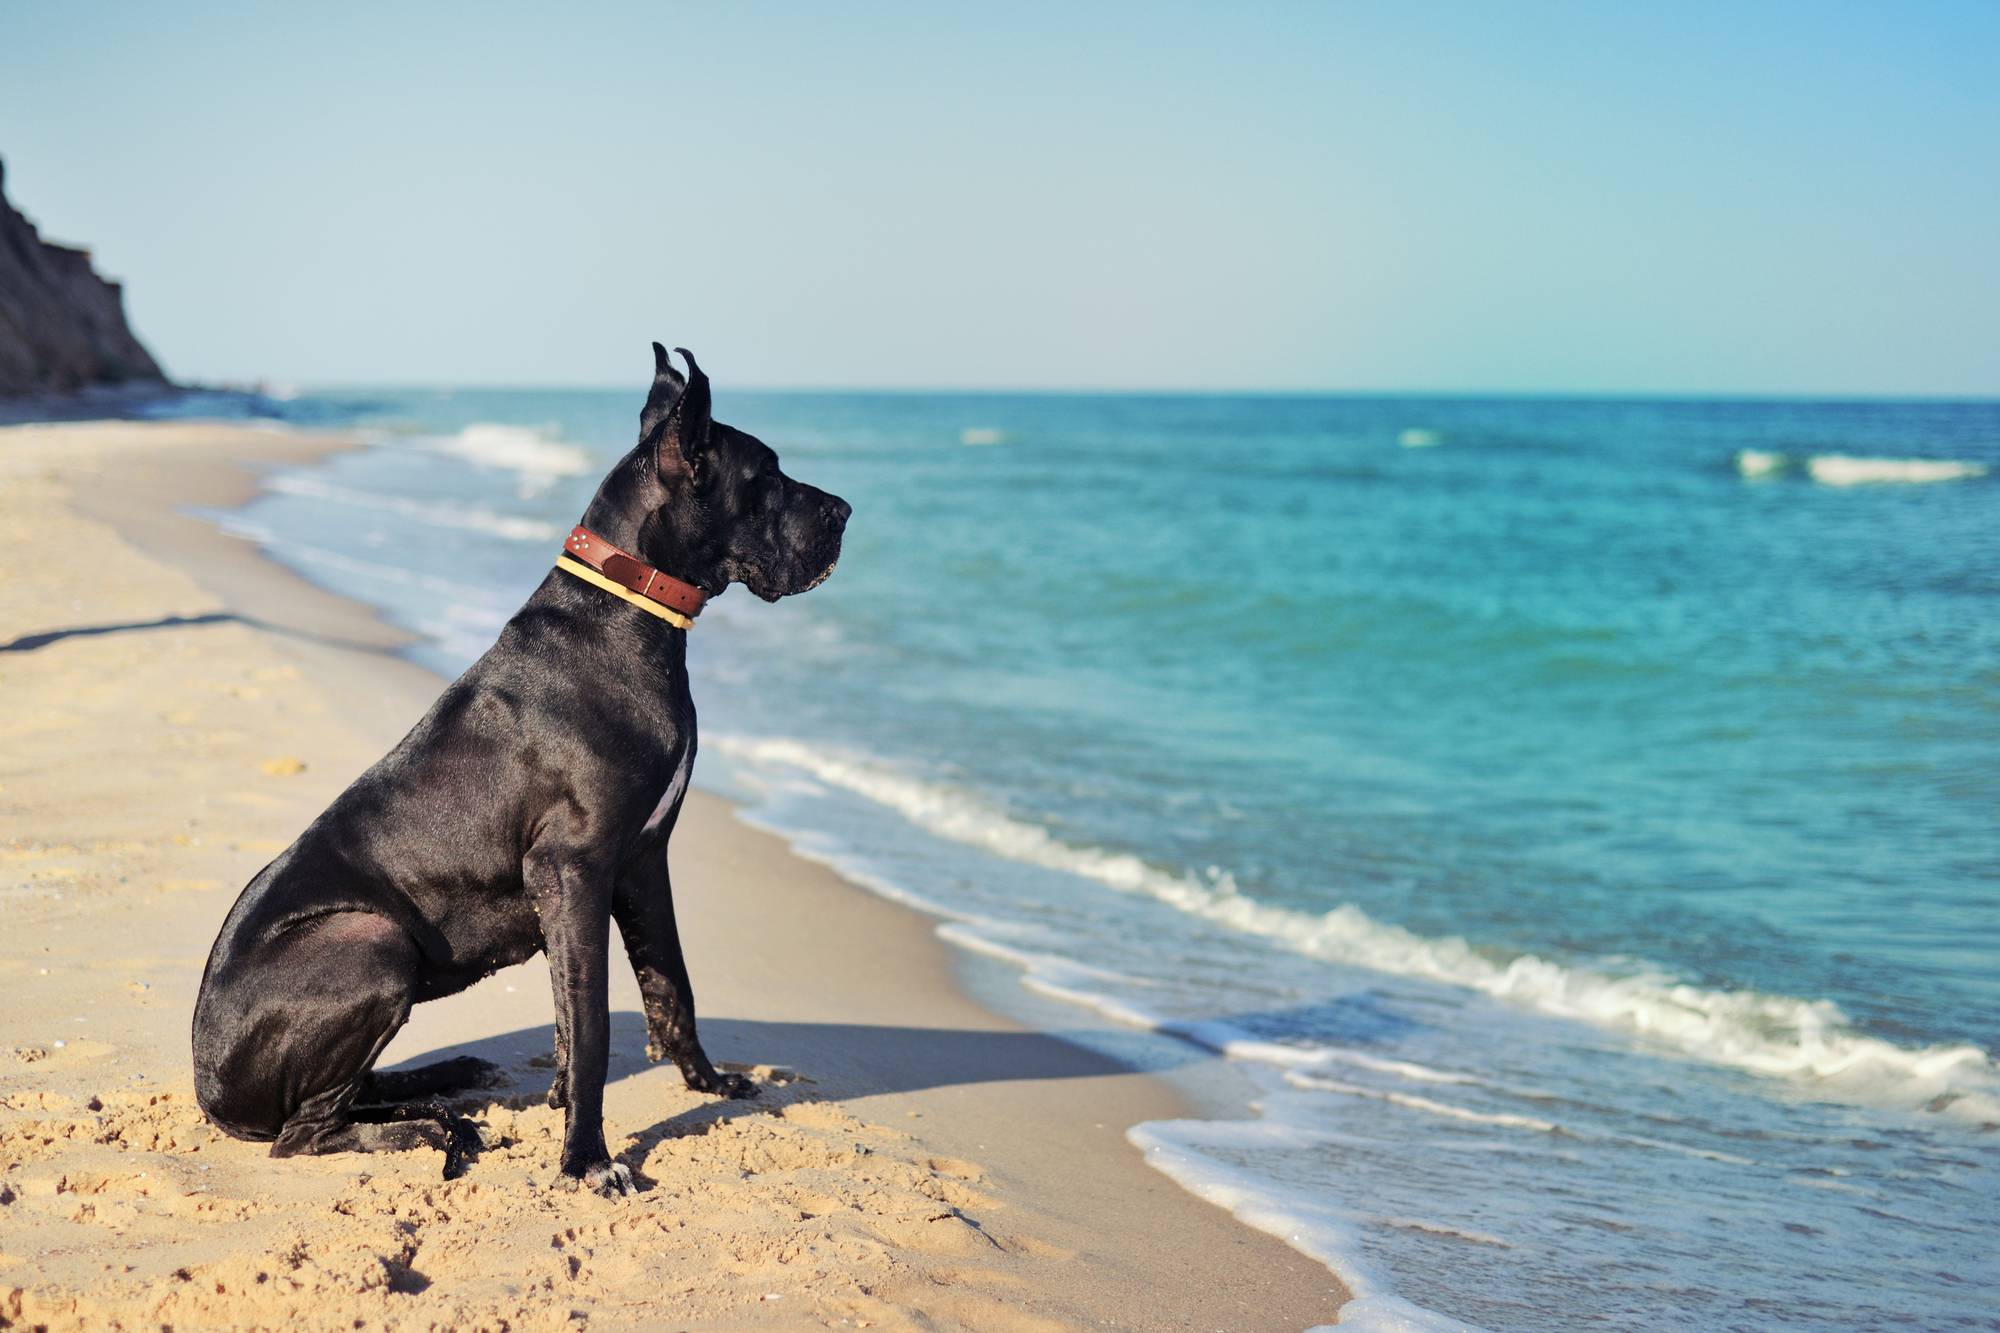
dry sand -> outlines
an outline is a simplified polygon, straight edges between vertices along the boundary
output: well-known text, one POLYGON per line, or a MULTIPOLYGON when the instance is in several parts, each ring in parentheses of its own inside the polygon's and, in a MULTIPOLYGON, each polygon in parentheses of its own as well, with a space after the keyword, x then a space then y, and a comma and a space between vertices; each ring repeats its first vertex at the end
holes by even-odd
POLYGON ((490 1145, 466 1177, 445 1184, 436 1153, 274 1160, 209 1128, 190 1097, 188 1023, 206 949, 240 886, 413 721, 442 683, 390 654, 403 638, 360 608, 307 586, 174 506, 239 504, 255 487, 239 459, 304 462, 338 443, 224 425, 105 424, 0 429, 0 1035, 0 1328, 526 1329, 543 1327, 1284 1330, 1331 1322, 1347 1295, 1323 1267, 1186 1194, 1144 1165, 1122 1136, 1129 1124, 1191 1113, 1170 1087, 1000 1018, 963 996, 930 922, 851 886, 734 819, 726 802, 695 792, 672 848, 678 904, 710 1053, 764 1085, 756 1102, 724 1103, 687 1092, 671 1068, 647 1065, 636 988, 617 971, 607 1137, 643 1183, 636 1197, 612 1201, 558 1187, 559 1114, 544 1105, 552 1038, 547 974, 540 958, 417 1011, 382 1063, 470 1050, 510 1067, 515 1085, 462 1103, 490 1145))

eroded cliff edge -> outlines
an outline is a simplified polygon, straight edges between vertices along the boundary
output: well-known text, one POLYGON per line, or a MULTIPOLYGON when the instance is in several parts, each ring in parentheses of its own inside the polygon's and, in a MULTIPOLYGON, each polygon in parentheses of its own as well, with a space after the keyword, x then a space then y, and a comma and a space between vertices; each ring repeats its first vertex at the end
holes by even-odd
POLYGON ((130 331, 123 308, 121 285, 102 278, 92 270, 89 251, 43 242, 34 225, 5 199, 4 164, 0 164, 0 397, 74 393, 92 386, 151 381, 165 384, 165 376, 155 359, 130 331))

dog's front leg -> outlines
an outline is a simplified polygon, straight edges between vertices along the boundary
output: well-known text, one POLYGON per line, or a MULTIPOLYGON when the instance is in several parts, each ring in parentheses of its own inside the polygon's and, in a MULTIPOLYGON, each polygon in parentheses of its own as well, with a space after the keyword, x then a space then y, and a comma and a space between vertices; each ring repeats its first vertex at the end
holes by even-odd
POLYGON ((649 1032, 647 1055, 652 1062, 672 1058, 689 1089, 734 1099, 758 1096, 759 1086, 740 1075, 718 1071, 706 1054, 697 1036, 694 1002, 677 929, 664 846, 620 875, 612 907, 642 994, 649 1032))
POLYGON ((608 1064, 610 1030, 608 1000, 609 873, 589 867, 581 858, 539 852, 531 853, 525 870, 539 910, 550 969, 557 1030, 558 1063, 550 1101, 567 1109, 561 1161, 563 1175, 609 1197, 634 1192, 631 1170, 610 1160, 602 1123, 603 1093, 608 1064))

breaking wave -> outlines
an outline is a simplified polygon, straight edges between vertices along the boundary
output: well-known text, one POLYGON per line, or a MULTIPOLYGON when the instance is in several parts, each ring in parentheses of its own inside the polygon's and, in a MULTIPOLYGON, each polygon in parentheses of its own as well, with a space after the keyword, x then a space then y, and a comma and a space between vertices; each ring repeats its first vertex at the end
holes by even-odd
POLYGON ((1740 474, 1747 478, 1757 478, 1770 476, 1784 470, 1788 461, 1783 454, 1745 449, 1736 454, 1736 465, 1740 474))
POLYGON ((1919 483, 1958 480, 1983 475, 1987 469, 1980 463, 1946 460, 1860 458, 1837 455, 1823 455, 1808 459, 1806 467, 1812 479, 1826 485, 1844 486, 1869 483, 1919 483))
POLYGON ((518 492, 524 499, 538 493, 560 478, 587 474, 595 468, 589 454, 578 446, 557 441, 554 429, 490 423, 473 423, 452 436, 434 437, 425 446, 436 452, 456 457, 483 469, 515 472, 518 492))
MULTIPOLYGON (((1015 819, 961 788, 912 778, 872 758, 807 745, 795 739, 730 737, 716 742, 722 751, 752 764, 788 767, 892 809, 921 830, 1013 861, 1074 874, 1125 893, 1144 895, 1183 912, 1314 958, 1466 987, 1515 1006, 1628 1034, 1684 1056, 1791 1082, 1824 1099, 1856 1105, 1930 1110, 1976 1124, 2000 1120, 2000 1070, 1982 1049, 1969 1045, 1905 1048, 1855 1031, 1834 1002, 1693 986, 1660 969, 1613 970, 1561 964, 1527 954, 1506 958, 1456 937, 1430 938, 1375 920, 1350 903, 1318 915, 1264 904, 1240 892, 1227 872, 1173 874, 1132 855, 1063 842, 1038 825, 1015 819)), ((1108 1017, 1214 1044, 1186 1025, 1167 1022, 1089 986, 1079 965, 1022 953, 960 928, 946 927, 947 938, 1023 965, 1030 989, 1094 1009, 1108 1017)), ((1226 1054, 1258 1058, 1239 1042, 1227 1042, 1226 1054)), ((1296 1049, 1289 1052, 1279 1063, 1296 1063, 1296 1049)))
POLYGON ((450 501, 429 501, 351 490, 309 475, 275 475, 264 479, 265 489, 294 496, 387 513, 427 526, 469 530, 516 541, 552 541, 558 534, 555 525, 545 521, 501 514, 482 507, 461 505, 450 501))
MULTIPOLYGON (((1883 483, 1913 484, 1969 479, 1984 475, 1989 469, 1983 464, 1971 461, 1875 458, 1831 454, 1810 456, 1802 461, 1805 472, 1813 481, 1833 487, 1883 483)), ((1747 479, 1766 479, 1785 473, 1795 460, 1782 453, 1745 449, 1734 455, 1737 472, 1747 479)))

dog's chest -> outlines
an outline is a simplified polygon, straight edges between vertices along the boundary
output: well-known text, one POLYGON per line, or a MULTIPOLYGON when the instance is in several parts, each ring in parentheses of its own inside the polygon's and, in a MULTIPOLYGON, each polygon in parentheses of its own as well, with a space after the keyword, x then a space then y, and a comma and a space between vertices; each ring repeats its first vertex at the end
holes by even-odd
POLYGON ((681 758, 669 783, 647 821, 643 831, 650 833, 657 828, 684 793, 689 779, 694 752, 692 744, 683 747, 681 758))

